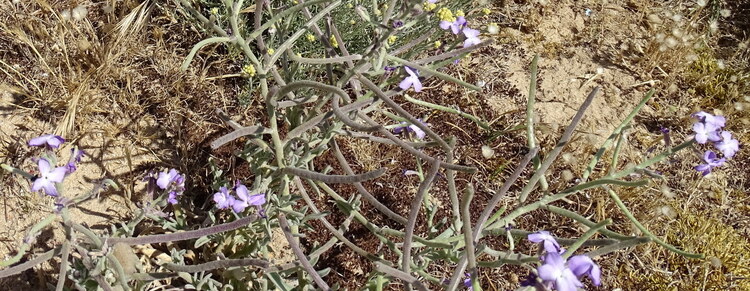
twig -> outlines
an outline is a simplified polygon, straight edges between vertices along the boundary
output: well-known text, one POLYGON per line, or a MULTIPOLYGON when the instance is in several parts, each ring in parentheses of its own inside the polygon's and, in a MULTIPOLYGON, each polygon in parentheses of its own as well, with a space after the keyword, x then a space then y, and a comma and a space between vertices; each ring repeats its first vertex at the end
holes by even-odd
POLYGON ((379 262, 375 262, 376 271, 380 272, 392 277, 400 279, 404 281, 408 284, 413 284, 419 290, 430 290, 422 284, 420 281, 409 274, 402 271, 383 264, 379 262))
POLYGON ((327 183, 339 184, 343 183, 348 184, 357 183, 374 179, 385 173, 386 168, 380 168, 380 169, 356 175, 328 175, 310 171, 303 169, 291 167, 286 167, 282 169, 282 173, 297 176, 303 178, 310 179, 327 183))
POLYGON ((402 269, 407 275, 410 271, 411 255, 411 245, 417 218, 422 206, 423 198, 431 187, 440 167, 440 160, 433 161, 427 174, 419 187, 416 195, 411 203, 402 249, 403 256, 402 257, 402 269))
POLYGON ((308 273, 312 278, 315 283, 320 289, 327 290, 332 290, 322 279, 320 276, 310 263, 302 250, 298 245, 292 234, 287 221, 284 214, 282 213, 278 215, 278 217, 280 226, 290 246, 297 257, 302 266, 308 273))
MULTIPOLYGON (((352 183, 362 196, 377 209, 390 218, 396 221, 401 224, 406 224, 407 220, 402 216, 397 214, 381 203, 359 182, 352 183)), ((347 175, 354 175, 353 171, 348 162, 347 162, 335 140, 332 140, 331 143, 333 144, 334 154, 339 163, 347 175)))
POLYGON ((550 166, 570 140, 578 124, 581 120, 588 107, 592 102, 600 87, 596 86, 591 92, 586 99, 581 105, 571 122, 565 130, 560 140, 555 147, 544 160, 541 166, 536 171, 527 184, 522 190, 518 200, 523 203, 530 193, 550 166))
POLYGON ((196 273, 221 268, 227 268, 245 266, 254 266, 262 268, 266 268, 269 266, 269 262, 264 260, 258 259, 247 258, 243 259, 234 259, 218 260, 196 265, 180 265, 172 263, 166 263, 161 266, 172 271, 179 272, 196 273))
POLYGON ((249 216, 241 218, 235 221, 191 231, 156 235, 152 235, 128 238, 108 238, 106 241, 107 245, 113 245, 117 243, 123 243, 127 245, 152 244, 174 241, 188 240, 232 230, 245 226, 255 221, 260 217, 254 214, 249 216))

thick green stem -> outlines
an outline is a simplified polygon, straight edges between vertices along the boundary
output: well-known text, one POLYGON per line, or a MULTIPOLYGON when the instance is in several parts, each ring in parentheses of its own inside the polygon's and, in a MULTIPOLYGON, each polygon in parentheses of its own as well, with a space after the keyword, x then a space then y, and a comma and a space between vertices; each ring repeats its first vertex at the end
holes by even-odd
POLYGON ((22 244, 19 248, 18 253, 14 256, 4 261, 0 262, 0 267, 5 267, 17 263, 26 253, 29 249, 35 238, 40 231, 54 221, 57 216, 53 214, 46 217, 46 218, 35 225, 29 230, 22 244))
POLYGON ((610 196, 618 207, 623 213, 642 233, 651 239, 658 244, 673 252, 689 258, 701 259, 705 256, 703 254, 699 254, 691 253, 681 250, 674 246, 665 242, 652 233, 639 222, 628 209, 618 196, 610 187, 604 186, 604 187, 610 196))
MULTIPOLYGON (((526 112, 526 124, 528 147, 533 148, 537 147, 534 129, 534 107, 537 89, 536 89, 538 69, 538 62, 539 56, 535 55, 532 61, 531 66, 529 89, 526 112)), ((537 155, 532 159, 534 170, 539 170, 541 164, 539 155, 537 155)), ((546 191, 548 187, 546 177, 542 176, 539 181, 542 190, 546 191)))

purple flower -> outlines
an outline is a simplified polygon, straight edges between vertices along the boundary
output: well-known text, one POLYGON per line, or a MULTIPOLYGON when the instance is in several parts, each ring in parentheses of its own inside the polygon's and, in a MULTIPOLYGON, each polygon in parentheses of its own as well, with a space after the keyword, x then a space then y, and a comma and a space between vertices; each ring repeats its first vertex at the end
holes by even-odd
MULTIPOLYGON (((393 128, 393 132, 397 134, 399 134, 403 132, 404 128, 406 128, 408 132, 412 132, 416 135, 418 139, 423 139, 426 135, 424 131, 422 130, 417 126, 413 124, 409 124, 406 122, 400 122, 402 123, 398 126, 393 128)), ((424 125, 429 126, 429 123, 424 123, 421 119, 417 119, 418 121, 424 125)))
POLYGON ((60 136, 50 134, 46 134, 35 138, 32 138, 28 143, 28 145, 33 146, 46 146, 50 148, 58 148, 61 144, 65 142, 65 139, 64 139, 60 136))
POLYGON ((168 197, 167 201, 171 204, 173 204, 173 205, 178 203, 177 196, 182 194, 181 192, 171 191, 170 191, 168 195, 168 197))
POLYGON ((589 277, 592 281, 595 286, 599 286, 601 283, 600 279, 601 273, 599 266, 595 264, 591 258, 585 255, 577 255, 568 259, 568 266, 575 275, 579 278, 585 275, 589 277))
POLYGON ((716 148, 720 150, 725 157, 730 158, 734 156, 739 149, 739 142, 737 139, 733 139, 731 133, 727 131, 722 131, 721 136, 722 140, 715 143, 716 148))
POLYGON ((408 74, 409 75, 405 79, 400 82, 399 86, 402 90, 406 90, 413 86, 415 91, 420 93, 422 89, 422 85, 419 79, 419 76, 418 71, 412 69, 406 66, 404 68, 408 74))
POLYGON ((395 20, 393 23, 393 27, 395 28, 399 28, 403 26, 404 25, 403 21, 399 20, 395 20))
POLYGON ((250 195, 247 187, 241 184, 239 184, 235 187, 235 191, 239 199, 236 200, 232 205, 234 212, 239 213, 245 210, 246 207, 251 206, 259 206, 265 204, 266 200, 265 198, 265 194, 261 193, 260 194, 250 195))
POLYGON ((552 235, 547 231, 538 231, 540 232, 529 234, 527 238, 530 242, 539 243, 543 243, 545 250, 549 253, 557 253, 557 254, 561 253, 565 250, 561 247, 552 235))
POLYGON ((66 175, 68 175, 76 171, 77 169, 76 163, 80 163, 81 159, 85 154, 84 150, 79 150, 79 149, 75 147, 71 149, 71 155, 68 162, 65 166, 67 172, 66 175))
POLYGON ((174 187, 175 186, 179 187, 180 186, 184 186, 184 177, 178 173, 176 169, 171 169, 167 172, 160 172, 157 179, 157 184, 160 188, 165 190, 169 188, 170 186, 174 187))
POLYGON ((456 20, 452 22, 444 20, 440 22, 439 26, 443 29, 446 30, 450 29, 454 34, 459 34, 459 33, 463 27, 467 25, 467 22, 463 16, 458 16, 456 20))
POLYGON ((704 155, 704 160, 707 164, 701 164, 695 167, 694 169, 702 173, 703 177, 711 173, 712 168, 722 166, 726 160, 725 158, 718 159, 716 155, 713 151, 706 151, 704 155))
POLYGON ((693 128, 696 134, 694 139, 700 144, 705 144, 709 140, 714 141, 718 141, 721 139, 718 134, 719 127, 718 127, 712 123, 696 122, 698 123, 694 123, 693 128))
POLYGON ((160 172, 156 181, 157 186, 162 189, 169 191, 169 195, 167 201, 172 204, 178 204, 177 196, 182 195, 185 189, 184 183, 185 179, 184 175, 180 175, 176 169, 171 169, 167 172, 160 172))
POLYGON ((222 186, 217 193, 216 192, 213 196, 214 203, 215 201, 217 205, 217 208, 222 209, 226 209, 230 207, 234 204, 235 200, 235 198, 231 195, 230 194, 227 188, 222 186))
POLYGON ((432 3, 433 3, 433 4, 437 2, 439 0, 427 0, 427 2, 432 3))
POLYGON ((39 190, 44 189, 45 194, 56 197, 58 196, 58 192, 54 184, 62 182, 65 176, 66 170, 64 167, 57 167, 51 170, 51 165, 49 161, 43 158, 38 160, 39 173, 39 177, 35 178, 31 189, 34 192, 41 191, 39 190))
POLYGON ((481 41, 478 37, 480 33, 479 30, 473 29, 467 27, 463 29, 463 34, 465 35, 466 39, 463 46, 464 48, 472 46, 481 43, 481 41))
POLYGON ((236 194, 238 198, 231 195, 226 187, 221 187, 218 192, 213 195, 213 199, 217 204, 217 208, 222 209, 226 209, 231 207, 234 212, 237 213, 243 212, 248 206, 257 206, 262 217, 264 210, 259 207, 266 203, 265 193, 262 193, 251 195, 246 186, 237 181, 233 190, 236 194))
POLYGON ((726 119, 722 116, 715 116, 705 112, 701 111, 694 114, 693 114, 698 120, 707 124, 710 124, 716 127, 720 128, 725 126, 726 119))
POLYGON ((575 291, 584 286, 578 279, 572 270, 567 266, 565 261, 559 253, 553 252, 548 252, 543 258, 544 264, 538 267, 537 271, 540 277, 548 287, 551 286, 556 290, 561 291, 575 291))
POLYGON ((464 279, 463 283, 467 290, 472 291, 473 291, 473 287, 472 283, 471 276, 469 273, 465 273, 466 279, 464 279))

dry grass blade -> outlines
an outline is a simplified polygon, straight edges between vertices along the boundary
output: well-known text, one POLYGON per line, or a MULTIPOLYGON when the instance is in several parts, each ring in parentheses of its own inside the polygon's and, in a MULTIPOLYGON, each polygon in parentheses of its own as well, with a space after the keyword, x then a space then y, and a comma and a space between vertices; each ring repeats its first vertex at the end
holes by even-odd
POLYGON ((146 23, 154 5, 148 0, 146 0, 134 9, 120 21, 116 25, 114 30, 116 33, 113 45, 117 45, 130 36, 134 35, 142 29, 146 23))

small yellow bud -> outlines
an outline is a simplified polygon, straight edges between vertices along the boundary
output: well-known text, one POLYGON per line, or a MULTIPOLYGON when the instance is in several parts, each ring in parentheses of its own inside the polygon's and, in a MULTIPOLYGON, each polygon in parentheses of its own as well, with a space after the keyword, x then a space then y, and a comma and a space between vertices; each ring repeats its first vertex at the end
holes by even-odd
POLYGON ((388 41, 389 44, 394 44, 396 42, 397 38, 397 36, 393 35, 389 37, 387 41, 388 41))
POLYGON ((292 3, 296 5, 299 4, 298 0, 293 0, 292 3))
POLYGON ((437 6, 438 5, 434 3, 424 2, 423 4, 423 8, 424 10, 430 12, 428 11, 433 11, 437 6))
POLYGON ((306 39, 310 42, 314 42, 316 38, 315 37, 313 34, 309 33, 306 35, 306 39))
POLYGON ((459 17, 460 16, 465 16, 465 12, 464 14, 463 10, 457 10, 455 14, 455 16, 459 17))
POLYGON ((488 15, 491 13, 491 10, 487 8, 483 8, 482 11, 483 14, 488 15))
POLYGON ((437 15, 441 21, 445 21, 452 22, 456 21, 456 16, 455 18, 451 10, 444 7, 442 7, 437 11, 437 15))
POLYGON ((273 55, 275 51, 273 48, 269 48, 268 47, 267 52, 269 55, 273 55))
POLYGON ((384 4, 382 5, 383 9, 387 9, 388 7, 388 5, 386 4, 384 4))
POLYGON ((349 3, 347 4, 347 8, 351 9, 352 8, 354 7, 353 4, 349 3))
POLYGON ((379 16, 383 13, 378 9, 375 9, 374 12, 375 15, 379 16))
POLYGON ((334 48, 338 48, 339 45, 334 35, 331 35, 329 41, 334 48))
POLYGON ((242 70, 242 74, 243 73, 249 76, 255 76, 256 72, 256 70, 252 64, 248 64, 250 65, 245 65, 242 70))
POLYGON ((219 11, 218 7, 213 7, 215 8, 211 8, 211 11, 210 9, 211 14, 216 15, 220 12, 219 11))
POLYGON ((356 21, 354 20, 350 20, 350 22, 348 22, 352 25, 355 25, 356 23, 356 21))
POLYGON ((434 43, 434 47, 437 49, 438 47, 439 49, 442 44, 442 42, 438 40, 439 41, 435 41, 434 43))

